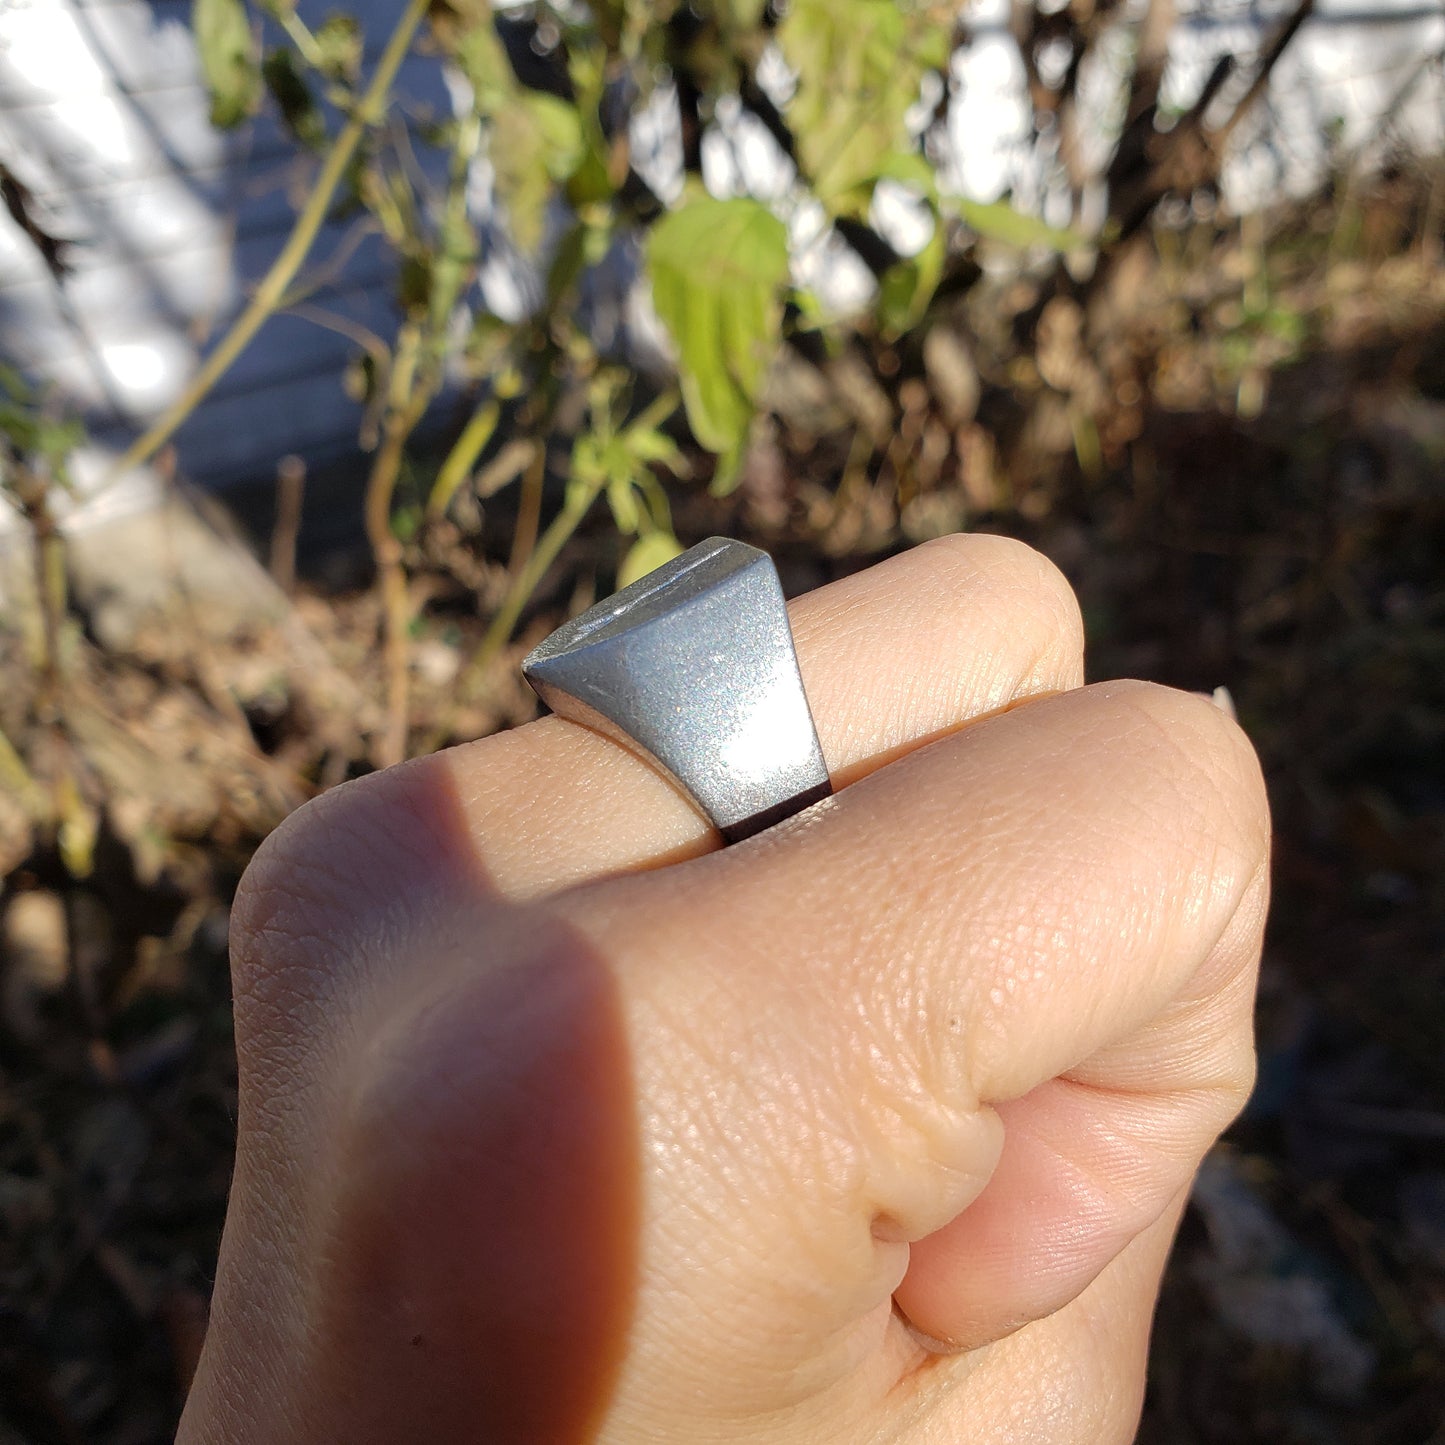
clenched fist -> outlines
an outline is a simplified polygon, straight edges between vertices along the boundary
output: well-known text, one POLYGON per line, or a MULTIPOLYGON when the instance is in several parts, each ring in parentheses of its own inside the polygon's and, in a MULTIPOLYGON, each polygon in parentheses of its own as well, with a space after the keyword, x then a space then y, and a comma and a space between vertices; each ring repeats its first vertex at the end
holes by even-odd
POLYGON ((725 852, 688 800, 612 741, 555 717, 342 787, 298 812, 257 854, 232 915, 240 1101, 238 1156, 209 1337, 180 1440, 248 1445, 648 1442, 1088 1442, 1127 1441, 1137 1422, 1150 1313, 1172 1232, 1199 1158, 1246 1098, 1253 1074, 1251 1010, 1267 888, 1268 818, 1258 766, 1240 731, 1207 701, 1135 682, 1083 687, 1079 610, 1053 567, 1020 544, 978 535, 931 544, 793 603, 797 652, 838 795, 725 852))

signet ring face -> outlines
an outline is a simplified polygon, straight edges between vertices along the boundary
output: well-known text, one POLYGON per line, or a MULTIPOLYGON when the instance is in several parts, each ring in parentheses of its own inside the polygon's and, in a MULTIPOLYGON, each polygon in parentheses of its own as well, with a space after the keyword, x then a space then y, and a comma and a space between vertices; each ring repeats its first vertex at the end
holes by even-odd
POLYGON ((768 554, 738 541, 712 537, 608 598, 552 633, 522 663, 524 677, 553 712, 607 734, 650 759, 691 796, 730 844, 758 832, 832 793, 829 776, 799 671, 785 603, 776 570, 768 554))

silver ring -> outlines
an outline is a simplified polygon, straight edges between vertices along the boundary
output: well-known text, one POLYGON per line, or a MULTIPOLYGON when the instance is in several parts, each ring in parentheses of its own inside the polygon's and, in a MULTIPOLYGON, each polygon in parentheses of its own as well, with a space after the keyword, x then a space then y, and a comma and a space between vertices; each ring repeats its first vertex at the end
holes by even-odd
POLYGON ((553 712, 607 734, 651 760, 692 797, 729 844, 759 832, 832 793, 831 783, 800 675, 782 589, 769 555, 735 540, 711 537, 557 629, 522 662, 523 676, 553 712))

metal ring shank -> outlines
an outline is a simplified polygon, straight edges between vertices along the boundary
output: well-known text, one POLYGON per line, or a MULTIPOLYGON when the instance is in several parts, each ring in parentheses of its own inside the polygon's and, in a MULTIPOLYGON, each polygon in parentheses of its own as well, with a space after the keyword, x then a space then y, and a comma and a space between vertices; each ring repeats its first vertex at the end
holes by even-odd
POLYGON ((712 538, 563 626, 523 662, 524 676, 554 712, 605 732, 642 752, 692 796, 729 843, 745 838, 830 795, 831 783, 803 688, 778 575, 768 555, 734 540, 712 538))

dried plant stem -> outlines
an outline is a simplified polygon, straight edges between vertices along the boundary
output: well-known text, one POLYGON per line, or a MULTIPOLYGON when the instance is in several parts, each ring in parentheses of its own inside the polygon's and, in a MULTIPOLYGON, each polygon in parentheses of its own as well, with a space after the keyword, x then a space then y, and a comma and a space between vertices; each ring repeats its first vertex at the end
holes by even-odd
POLYGON ((442 464, 428 499, 427 514, 429 520, 436 520, 443 516, 461 487, 467 480, 480 455, 495 434, 500 418, 500 407, 495 398, 489 397, 478 406, 442 464))
POLYGON ((538 539, 546 469, 546 442, 540 441, 523 477, 508 569, 513 579, 520 575, 532 557, 538 539))
POLYGON ((65 545, 50 506, 49 482, 27 466, 12 460, 6 485, 17 503, 29 529, 40 623, 37 664, 40 681, 38 710, 41 723, 52 724, 58 716, 61 687, 61 631, 68 604, 65 545))
POLYGON ((43 790, 30 772, 18 751, 5 733, 0 730, 0 787, 17 799, 33 821, 42 822, 49 818, 50 812, 43 790))
POLYGON ((293 454, 282 458, 277 468, 275 515, 270 544, 269 570, 277 586, 289 596, 295 589, 297 548, 302 519, 307 466, 302 458, 293 454))
POLYGON ((40 516, 32 519, 43 638, 42 679, 43 706, 51 710, 58 709, 61 689, 61 629, 67 606, 67 587, 64 541, 47 506, 42 505, 40 516))
POLYGON ((418 322, 406 322, 399 335, 388 404, 381 439, 367 483, 364 508, 366 530, 375 565, 382 616, 383 658, 386 680, 386 722, 374 756, 378 767, 393 766, 405 757, 409 709, 409 664, 407 640, 411 617, 402 546, 392 525, 392 506, 407 442, 434 396, 435 384, 418 374, 423 340, 418 322))
POLYGON ((459 681, 458 694, 465 698, 475 694, 501 651, 510 639, 523 610, 564 545, 571 538, 601 492, 599 483, 596 487, 570 487, 564 506, 527 555, 525 562, 514 575, 501 605, 493 618, 478 650, 459 681))
POLYGON ((408 0, 381 56, 367 90, 329 148, 313 188, 285 244, 240 315, 179 398, 120 458, 102 483, 102 490, 128 471, 147 462, 173 436, 241 354, 265 321, 283 305, 289 287, 311 250, 327 216, 333 198, 368 127, 381 119, 387 97, 417 28, 429 9, 428 0, 408 0))

